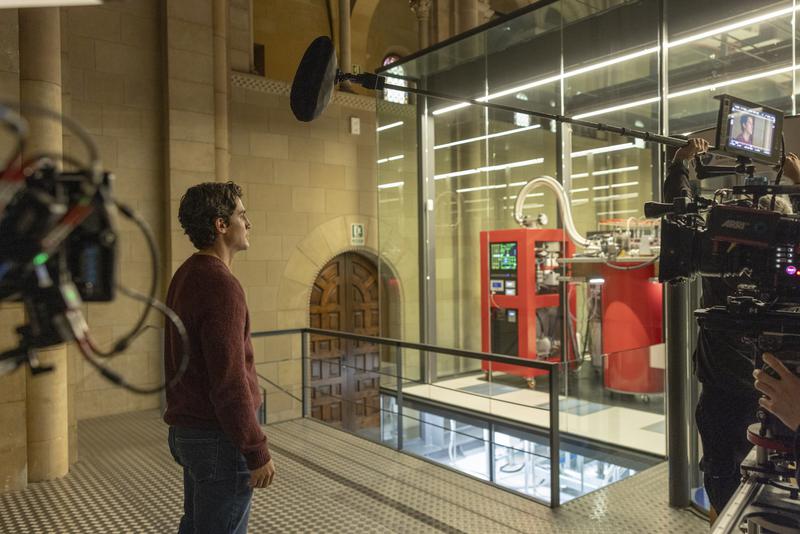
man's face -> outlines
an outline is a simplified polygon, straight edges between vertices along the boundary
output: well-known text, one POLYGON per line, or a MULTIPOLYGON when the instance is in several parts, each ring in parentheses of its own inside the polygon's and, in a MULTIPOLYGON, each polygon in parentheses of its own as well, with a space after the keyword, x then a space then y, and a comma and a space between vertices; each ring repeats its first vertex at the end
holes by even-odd
POLYGON ((225 231, 221 236, 224 240, 229 249, 235 252, 246 250, 249 248, 249 231, 251 227, 251 223, 247 217, 245 208, 240 198, 237 198, 236 207, 233 213, 229 218, 229 221, 225 231))
POLYGON ((745 120, 745 122, 743 126, 743 131, 749 135, 753 133, 754 120, 752 116, 747 116, 745 120))

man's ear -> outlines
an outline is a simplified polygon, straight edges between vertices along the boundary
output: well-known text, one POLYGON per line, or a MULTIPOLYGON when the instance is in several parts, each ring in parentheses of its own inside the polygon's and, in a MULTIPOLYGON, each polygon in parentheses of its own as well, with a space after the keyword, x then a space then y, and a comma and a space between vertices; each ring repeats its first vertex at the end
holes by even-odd
POLYGON ((226 233, 227 229, 227 225, 222 217, 219 217, 214 220, 215 228, 217 232, 222 234, 226 233))

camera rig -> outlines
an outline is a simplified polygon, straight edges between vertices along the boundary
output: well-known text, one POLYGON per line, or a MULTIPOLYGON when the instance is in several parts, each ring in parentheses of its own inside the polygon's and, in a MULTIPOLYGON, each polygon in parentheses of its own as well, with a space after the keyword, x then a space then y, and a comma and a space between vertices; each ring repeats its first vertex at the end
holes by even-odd
POLYGON ((24 112, 41 115, 64 123, 88 149, 88 163, 62 154, 34 154, 23 157, 28 123, 14 107, 0 104, 0 125, 4 126, 16 137, 17 145, 0 171, 0 301, 23 302, 27 322, 16 329, 19 339, 19 345, 0 354, 0 375, 8 374, 26 363, 34 374, 50 371, 51 367, 41 364, 36 355, 37 349, 74 340, 85 359, 110 381, 136 393, 152 393, 162 390, 166 385, 144 388, 132 384, 100 362, 98 358, 110 358, 123 352, 145 328, 145 322, 151 308, 155 307, 174 323, 183 340, 184 350, 178 373, 171 383, 177 383, 188 365, 188 345, 184 328, 178 316, 155 298, 159 264, 154 238, 146 222, 131 208, 115 199, 112 193, 113 175, 103 171, 94 142, 84 129, 68 118, 44 109, 26 108, 24 112), (115 298, 117 290, 146 304, 136 323, 106 351, 93 341, 82 311, 83 302, 109 302, 115 298), (117 252, 117 220, 119 212, 134 223, 142 232, 148 244, 151 262, 151 280, 148 294, 144 295, 118 284, 116 278, 117 252), (69 171, 62 171, 61 165, 70 167, 69 171))

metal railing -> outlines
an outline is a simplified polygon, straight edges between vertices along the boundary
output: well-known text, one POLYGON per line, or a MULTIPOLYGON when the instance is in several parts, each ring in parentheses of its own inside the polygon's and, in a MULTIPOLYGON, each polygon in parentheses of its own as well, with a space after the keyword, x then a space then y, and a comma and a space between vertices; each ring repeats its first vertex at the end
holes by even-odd
MULTIPOLYGON (((543 370, 548 373, 548 394, 549 426, 547 430, 549 447, 550 477, 550 501, 545 503, 552 508, 560 506, 560 451, 559 402, 561 363, 526 359, 512 356, 458 349, 352 333, 308 327, 256 332, 251 333, 252 338, 264 338, 299 334, 301 338, 302 395, 301 400, 303 417, 310 417, 311 413, 311 364, 312 358, 310 352, 311 343, 310 336, 316 335, 369 343, 385 347, 418 351, 422 354, 427 353, 434 353, 515 366, 543 370)), ((394 392, 397 408, 397 450, 403 451, 403 350, 397 350, 396 366, 397 388, 394 392)), ((288 392, 260 374, 259 377, 284 392, 288 392)), ((535 500, 542 502, 541 498, 531 497, 535 500)))

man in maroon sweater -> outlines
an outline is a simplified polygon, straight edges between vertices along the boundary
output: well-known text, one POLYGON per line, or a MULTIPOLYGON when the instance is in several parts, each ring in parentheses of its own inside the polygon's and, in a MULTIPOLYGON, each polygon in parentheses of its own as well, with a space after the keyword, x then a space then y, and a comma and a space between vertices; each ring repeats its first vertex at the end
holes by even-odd
MULTIPOLYGON (((263 488, 271 484, 276 471, 264 435, 255 416, 261 400, 255 370, 248 312, 243 289, 230 270, 234 254, 249 247, 248 234, 250 227, 241 198, 242 192, 238 184, 228 183, 201 183, 190 188, 181 200, 178 217, 181 225, 198 252, 186 260, 172 277, 166 302, 180 317, 185 325, 190 345, 190 361, 184 376, 176 387, 167 389, 167 409, 163 418, 169 425, 169 444, 172 455, 183 468, 184 492, 184 514, 180 522, 179 533, 246 533, 253 488, 263 488)), ((181 340, 174 327, 168 325, 165 336, 165 371, 168 382, 176 374, 182 353, 181 340)))

